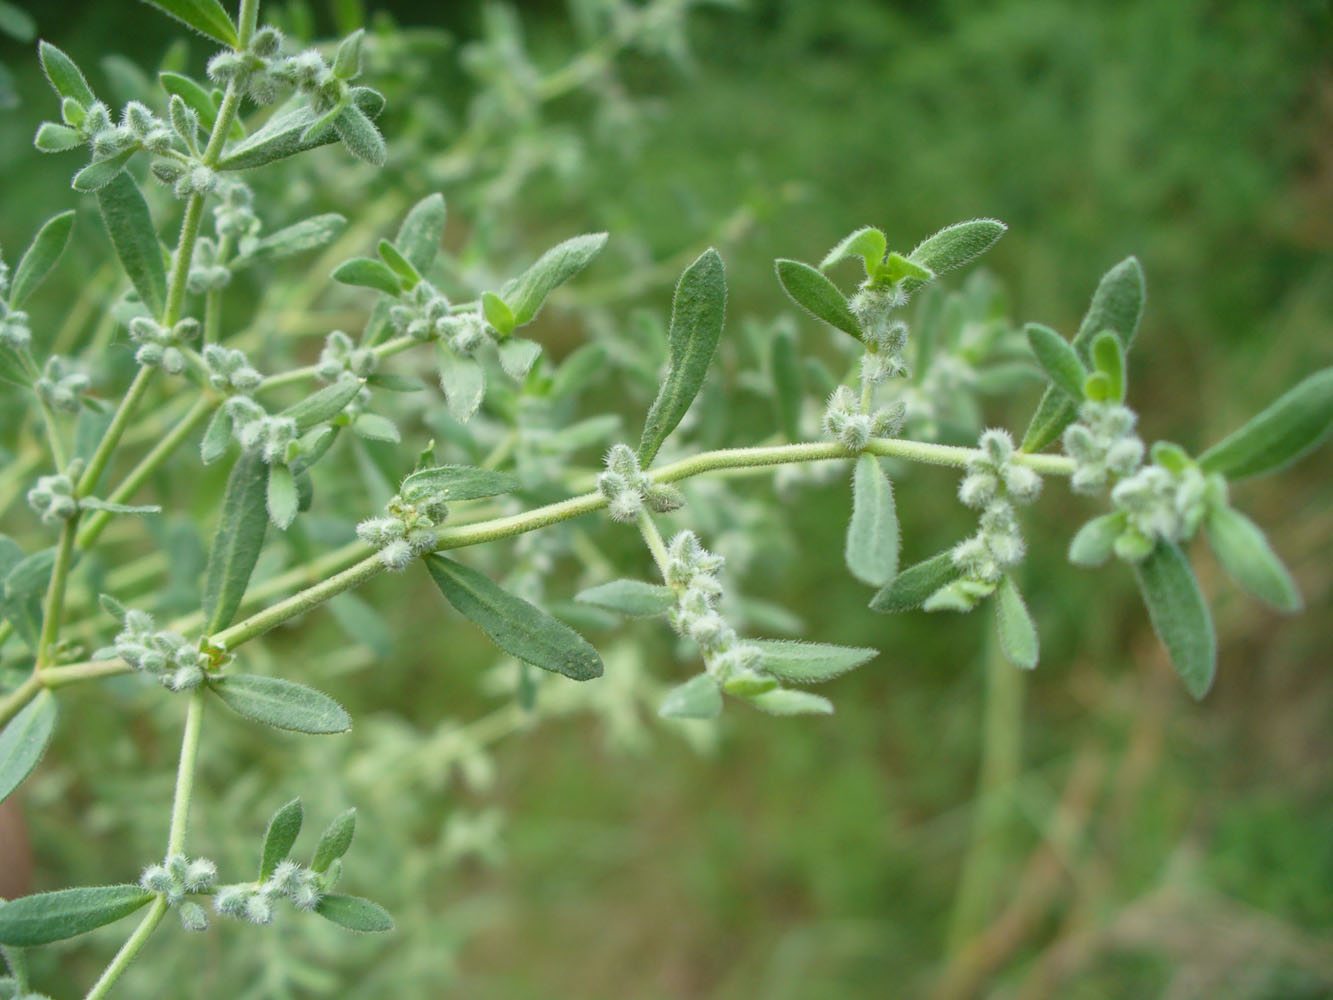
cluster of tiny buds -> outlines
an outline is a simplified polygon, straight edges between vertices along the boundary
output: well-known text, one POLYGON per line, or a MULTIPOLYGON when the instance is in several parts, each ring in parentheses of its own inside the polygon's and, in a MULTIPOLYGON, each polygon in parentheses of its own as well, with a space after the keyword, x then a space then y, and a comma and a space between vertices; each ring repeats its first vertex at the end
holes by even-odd
POLYGON ((253 393, 263 381, 263 376, 251 366, 245 354, 237 349, 227 348, 217 344, 208 344, 201 353, 208 372, 208 381, 213 388, 221 392, 236 393, 247 396, 253 393))
POLYGON ((360 379, 372 374, 378 366, 379 356, 370 348, 357 348, 349 335, 336 329, 328 335, 316 367, 317 376, 327 382, 334 382, 347 375, 360 379))
POLYGON ((155 178, 164 184, 171 185, 175 197, 184 199, 194 195, 206 196, 213 193, 219 183, 219 174, 211 168, 201 163, 173 159, 161 158, 153 161, 150 169, 155 178))
POLYGON ((1128 561, 1140 561, 1151 553, 1159 539, 1176 543, 1194 536, 1211 506, 1225 503, 1226 486, 1224 478, 1216 475, 1206 476, 1194 462, 1180 461, 1168 465, 1156 462, 1119 481, 1112 491, 1111 500, 1115 507, 1127 515, 1126 529, 1115 541, 1114 550, 1119 557, 1128 561))
POLYGON ((448 517, 448 505, 441 499, 425 498, 409 502, 396 495, 387 506, 388 516, 368 519, 357 525, 356 534, 361 541, 378 549, 380 559, 386 567, 395 571, 405 569, 415 558, 434 549, 438 542, 436 530, 448 517))
POLYGON ((723 557, 705 549, 692 531, 686 530, 677 534, 668 545, 668 559, 664 576, 667 583, 677 594, 677 603, 668 616, 674 629, 700 646, 708 672, 720 682, 737 683, 752 679, 755 690, 776 687, 776 679, 763 676, 758 668, 763 654, 759 646, 743 641, 714 606, 723 593, 719 575, 725 563, 723 557))
POLYGON ((149 866, 142 873, 139 884, 144 890, 162 895, 169 906, 177 909, 182 925, 186 931, 205 931, 209 924, 207 913, 200 905, 184 897, 210 891, 218 878, 215 862, 205 858, 190 859, 181 854, 172 854, 161 864, 149 866))
POLYGON ((204 682, 208 671, 216 665, 214 657, 176 632, 156 629, 153 616, 137 609, 121 612, 113 605, 108 605, 116 613, 121 614, 122 630, 115 638, 111 647, 99 650, 93 655, 96 660, 119 658, 132 668, 153 676, 165 687, 174 691, 192 690, 204 682))
POLYGON ((608 500, 608 512, 613 519, 623 522, 634 522, 645 508, 656 513, 666 513, 680 508, 684 502, 683 494, 673 485, 656 483, 642 470, 636 453, 627 444, 617 443, 608 452, 605 471, 600 474, 597 481, 598 491, 608 500))
POLYGON ((42 376, 34 382, 33 388, 39 399, 52 409, 59 412, 76 413, 79 409, 79 397, 89 386, 90 380, 87 375, 67 368, 64 360, 58 356, 52 355, 45 363, 42 376))
POLYGON ((1039 475, 1030 467, 1016 463, 1013 440, 1007 431, 1000 429, 989 429, 981 435, 978 444, 979 454, 969 462, 959 489, 959 498, 965 505, 974 509, 982 509, 1000 496, 1022 505, 1031 504, 1039 494, 1042 483, 1039 475))
POLYGON ((261 224, 253 208, 253 190, 244 182, 228 179, 219 186, 219 201, 213 208, 215 230, 218 236, 238 241, 256 234, 261 224))
POLYGON ((230 269, 218 260, 218 244, 211 238, 201 237, 196 243, 187 277, 187 287, 191 294, 202 295, 212 291, 221 290, 230 284, 232 274, 230 269))
POLYGON ((283 39, 280 31, 271 27, 264 27, 255 32, 245 50, 239 52, 228 50, 220 52, 209 61, 206 72, 214 82, 223 85, 236 81, 256 104, 265 105, 273 103, 282 91, 282 80, 273 72, 281 59, 280 55, 283 39))
POLYGON ((298 429, 296 422, 293 418, 280 415, 270 415, 263 407, 246 396, 238 395, 229 398, 225 404, 233 422, 233 433, 243 449, 261 454, 263 461, 269 464, 287 464, 299 454, 298 429))
POLYGON ((39 514, 41 521, 45 524, 56 524, 74 517, 78 510, 78 503, 74 495, 73 477, 65 473, 39 477, 35 486, 27 494, 27 501, 32 509, 39 514))
POLYGON ((24 311, 9 309, 0 301, 0 344, 16 350, 21 350, 27 347, 31 341, 31 333, 28 314, 24 311))
POLYGON ((1132 475, 1141 465, 1145 451, 1143 442, 1133 433, 1136 421, 1134 412, 1122 404, 1105 401, 1087 401, 1080 407, 1080 419, 1065 430, 1062 441, 1065 452, 1075 461, 1075 470, 1071 478, 1071 490, 1082 493, 1096 493, 1104 489, 1112 476, 1121 477, 1132 475))
POLYGON ((136 362, 145 367, 161 366, 168 374, 180 374, 187 367, 187 359, 182 347, 198 337, 200 327, 197 320, 189 317, 181 319, 169 328, 144 315, 130 320, 129 327, 130 338, 140 345, 135 356, 136 362))
POLYGON ((312 910, 318 905, 326 888, 336 877, 338 862, 333 862, 327 875, 323 876, 291 860, 284 860, 276 865, 271 876, 261 884, 245 883, 221 886, 214 897, 214 907, 219 914, 248 921, 258 925, 266 925, 272 922, 274 915, 274 904, 278 899, 287 898, 298 910, 312 910))
POLYGON ((445 342, 452 352, 462 357, 471 357, 486 341, 498 339, 498 333, 477 310, 453 315, 448 298, 427 282, 421 280, 390 309, 390 321, 397 333, 423 341, 439 339, 445 342))
POLYGON ((900 432, 906 410, 905 404, 899 402, 877 409, 873 414, 861 412, 856 395, 850 387, 844 385, 838 387, 830 397, 825 412, 823 422, 826 432, 846 448, 855 451, 861 451, 872 438, 883 438, 896 436, 900 432))

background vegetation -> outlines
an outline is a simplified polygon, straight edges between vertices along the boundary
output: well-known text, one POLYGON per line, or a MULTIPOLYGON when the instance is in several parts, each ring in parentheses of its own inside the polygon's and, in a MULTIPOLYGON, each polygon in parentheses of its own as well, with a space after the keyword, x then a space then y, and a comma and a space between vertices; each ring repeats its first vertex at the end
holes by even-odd
MULTIPOLYGON (((848 493, 842 480, 801 486, 774 512, 769 476, 736 484, 712 511, 699 493, 685 516, 721 545, 746 593, 800 615, 802 634, 884 650, 880 660, 836 684, 834 719, 780 721, 732 710, 716 730, 662 728, 647 709, 651 692, 687 676, 660 627, 595 631, 609 676, 577 694, 548 684, 539 721, 528 727, 511 708, 512 677, 470 626, 446 612, 420 572, 376 582, 364 597, 384 614, 371 630, 346 605, 339 618, 365 641, 354 647, 322 611, 259 645, 288 676, 313 678, 351 707, 359 725, 350 738, 254 738, 246 725, 212 717, 202 763, 197 843, 223 864, 248 864, 267 814, 298 792, 316 824, 350 804, 362 812, 352 883, 393 909, 400 929, 387 940, 356 939, 295 919, 268 933, 228 924, 191 949, 163 933, 123 984, 124 995, 169 996, 188 973, 202 996, 734 997, 821 998, 901 996, 1314 998, 1333 995, 1333 678, 1330 674, 1333 508, 1326 449, 1281 477, 1237 488, 1301 584, 1309 609, 1293 620, 1266 612, 1200 559, 1221 636, 1218 684, 1203 704, 1192 703, 1171 674, 1123 566, 1097 575, 1069 567, 1063 548, 1089 511, 1056 483, 1044 498, 1023 585, 1043 634, 1043 663, 1030 678, 988 669, 988 621, 871 615, 840 559, 848 493)), ((962 217, 995 215, 1012 228, 986 262, 1008 290, 1004 315, 1073 329, 1101 272, 1130 252, 1144 262, 1150 301, 1132 363, 1132 396, 1144 416, 1144 436, 1206 446, 1330 357, 1333 278, 1333 21, 1328 4, 1188 0, 917 2, 754 0, 690 14, 687 52, 671 34, 618 58, 619 83, 562 95, 533 111, 470 99, 516 69, 497 7, 376 2, 376 16, 414 29, 367 72, 389 95, 390 168, 376 175, 324 152, 268 198, 296 218, 315 210, 347 213, 360 253, 422 194, 442 189, 451 208, 446 242, 465 272, 498 273, 572 233, 609 229, 611 248, 544 322, 557 355, 606 329, 662 316, 679 265, 711 241, 721 244, 729 268, 728 390, 705 400, 705 440, 752 441, 773 426, 768 401, 746 389, 747 339, 790 310, 771 273, 775 255, 814 259, 856 225, 877 224, 902 246, 962 217)), ((71 691, 52 752, 24 796, 40 888, 134 876, 161 837, 180 720, 174 704, 128 680, 71 691)), ((0 114, 0 243, 16 252, 43 219, 73 203, 66 167, 31 150, 32 131, 53 110, 31 46, 0 40, 21 104, 0 114)), ((42 33, 91 68, 109 45, 153 69, 176 32, 152 11, 126 4, 29 4, 42 33)), ((312 357, 328 328, 359 329, 364 302, 304 281, 300 263, 281 273, 284 320, 259 332, 312 357)), ((898 484, 907 559, 932 553, 968 529, 951 473, 925 470, 898 484)), ((32 310, 39 340, 108 255, 95 210, 81 203, 74 250, 32 310)), ((552 2, 517 7, 533 64, 551 70, 578 50, 580 20, 552 2)), ((139 586, 191 603, 202 544, 180 519, 161 528, 156 575, 139 586)), ((45 955, 37 980, 87 981, 122 935, 114 928, 45 955)), ((156 487, 207 521, 221 481, 184 458, 156 487)), ((650 393, 642 359, 619 358, 599 397, 632 419, 650 393)), ((92 308, 57 332, 69 345, 112 336, 113 326, 92 308)), ((987 423, 1022 428, 1038 389, 989 407, 987 423)), ((830 333, 795 318, 803 349, 834 358, 830 333)), ((543 553, 532 539, 491 556, 505 572, 543 553)), ((133 88, 126 63, 109 61, 94 85, 133 88)), ((598 525, 597 544, 632 552, 636 539, 598 525)), ((309 15, 331 32, 347 4, 309 15)), ((299 32, 302 7, 269 5, 299 32)), ((317 529, 296 544, 325 547, 317 529)), ((261 298, 253 276, 238 296, 261 298)))

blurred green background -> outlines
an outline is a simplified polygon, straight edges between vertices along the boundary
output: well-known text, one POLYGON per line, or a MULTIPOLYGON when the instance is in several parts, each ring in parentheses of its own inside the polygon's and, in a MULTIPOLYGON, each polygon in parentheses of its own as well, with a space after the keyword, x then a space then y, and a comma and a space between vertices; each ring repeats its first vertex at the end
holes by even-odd
MULTIPOLYGON (((197 941, 165 929, 124 983, 125 996, 449 996, 491 998, 861 998, 895 996, 1316 998, 1333 996, 1333 667, 1333 489, 1326 447, 1278 477, 1236 487, 1237 503, 1267 529, 1307 596, 1304 615, 1282 619, 1246 599, 1199 546, 1194 558, 1220 630, 1218 683, 1195 705, 1172 676, 1123 566, 1089 574, 1064 563, 1064 546, 1091 508, 1053 483, 1032 518, 1023 585, 1042 632, 1042 664, 1031 677, 989 668, 989 618, 875 617, 840 559, 848 496, 843 481, 803 488, 775 514, 686 511, 676 521, 761 542, 730 579, 803 618, 803 637, 883 649, 882 658, 832 686, 833 720, 774 720, 732 707, 715 733, 681 739, 612 697, 523 730, 478 682, 492 656, 416 574, 376 582, 367 594, 396 638, 392 654, 359 657, 320 615, 263 643, 275 671, 315 679, 351 707, 359 728, 334 748, 209 718, 195 840, 225 864, 249 865, 269 810, 299 792, 315 825, 350 803, 362 811, 347 883, 392 908, 401 926, 391 941, 349 940, 293 917, 271 932, 228 925, 197 941), (517 729, 483 757, 441 721, 491 713, 486 739, 517 729)), ((385 135, 412 154, 342 191, 319 166, 289 198, 344 213, 444 190, 457 252, 521 261, 573 232, 610 229, 613 250, 578 282, 599 324, 627 324, 638 305, 663 314, 681 257, 721 241, 729 265, 731 331, 790 311, 771 273, 774 256, 815 260, 855 226, 879 225, 900 249, 960 218, 995 215, 1011 227, 984 265, 1008 287, 1008 315, 1072 332, 1101 273, 1128 253, 1138 254, 1148 277, 1148 307, 1132 360, 1131 391, 1145 435, 1201 449, 1333 357, 1333 4, 1187 0, 923 2, 755 0, 690 13, 687 60, 675 42, 617 57, 621 92, 556 100, 525 125, 527 169, 514 173, 512 158, 467 171, 421 136, 467 137, 479 76, 459 70, 459 51, 488 29, 482 4, 368 3, 377 16, 449 33, 423 60, 415 98, 391 93, 385 135)), ((132 877, 162 835, 179 724, 177 708, 132 686, 72 691, 53 752, 26 796, 40 888, 132 877)), ((0 242, 13 256, 43 219, 71 204, 72 160, 40 157, 28 137, 54 109, 29 45, 0 40, 21 104, 0 114, 0 242)), ((31 3, 41 33, 93 68, 107 45, 150 68, 178 33, 138 3, 31 3)), ((925 557, 970 530, 949 473, 925 469, 897 481, 906 559, 925 557)), ((592 632, 608 659, 607 688, 689 676, 659 625, 592 632)), ((517 5, 533 63, 557 67, 581 44, 562 3, 517 5)), ((120 940, 120 927, 39 961, 46 976, 84 983, 120 940)), ((69 292, 106 253, 94 212, 82 205, 78 246, 60 276, 69 292)), ((735 445, 767 434, 765 402, 738 389, 724 420, 735 445)), ((986 421, 1021 431, 1037 395, 1035 388, 987 406, 986 421)), ((551 319, 558 354, 585 336, 574 309, 551 319)), ((596 535, 622 566, 643 564, 631 540, 602 527, 596 535)), ((828 355, 829 332, 799 318, 802 348, 828 355)), ((601 397, 637 430, 637 409, 610 384, 601 397)), ((310 11, 317 30, 332 32, 350 5, 310 11)), ((33 314, 59 316, 61 294, 49 289, 33 314)), ((767 477, 737 489, 767 496, 767 477)))

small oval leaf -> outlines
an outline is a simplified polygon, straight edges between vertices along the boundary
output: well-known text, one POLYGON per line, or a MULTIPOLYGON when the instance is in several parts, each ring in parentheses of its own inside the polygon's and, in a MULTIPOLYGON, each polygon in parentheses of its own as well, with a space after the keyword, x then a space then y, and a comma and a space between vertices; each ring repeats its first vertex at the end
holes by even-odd
POLYGON ((244 453, 239 456, 230 473, 223 499, 221 520, 209 556, 205 574, 203 605, 207 633, 212 634, 229 625, 240 604, 262 547, 269 519, 267 509, 267 485, 269 467, 258 453, 244 453))
POLYGON ((514 326, 523 326, 535 318, 549 294, 558 286, 588 266, 607 243, 608 233, 596 233, 578 236, 565 241, 550 249, 520 276, 504 286, 500 296, 511 309, 514 326))
POLYGON ((230 709, 247 718, 279 729, 317 735, 350 732, 352 720, 343 707, 328 695, 295 682, 280 678, 245 674, 226 674, 210 681, 210 688, 230 709))
POLYGON ((378 904, 362 898, 339 894, 326 894, 321 898, 314 911, 326 919, 347 929, 364 933, 375 933, 391 931, 394 925, 391 915, 378 904))
POLYGON ((54 697, 49 690, 44 689, 0 730, 0 802, 4 801, 28 776, 42 757, 50 741, 57 718, 57 707, 54 697))
POLYGON ((1135 566, 1136 575, 1153 627, 1166 647, 1174 666, 1192 697, 1201 699, 1212 685, 1216 667, 1216 638, 1210 613, 1188 560, 1175 544, 1159 541, 1152 553, 1135 566))
POLYGON ((575 600, 633 617, 650 617, 663 614, 676 604, 676 595, 669 587, 637 580, 619 579, 584 590, 576 595, 575 600))
POLYGON ((658 711, 659 716, 666 718, 691 719, 711 719, 719 716, 723 708, 721 691, 716 680, 708 674, 702 673, 670 690, 665 697, 658 711))
POLYGON ((846 536, 845 561, 851 573, 864 583, 883 588, 897 575, 899 552, 899 528, 892 485, 875 455, 863 454, 857 460, 853 476, 853 497, 852 512, 846 536))
POLYGON ((1281 611, 1293 613, 1301 609, 1303 602, 1296 584, 1278 556, 1273 551, 1261 529, 1245 515, 1228 507, 1216 507, 1209 512, 1205 522, 1205 529, 1210 545, 1227 572, 1253 595, 1281 611))
POLYGON ((934 593, 958 577, 959 571, 952 559, 951 550, 946 550, 899 573, 893 581, 876 594, 869 604, 871 610, 882 613, 890 613, 908 610, 919 607, 934 593))
POLYGON ((1333 428, 1333 368, 1326 368, 1306 378, 1243 426, 1200 456, 1199 463, 1205 472, 1216 472, 1234 480, 1275 471, 1296 460, 1318 445, 1333 428))
POLYGON ((783 680, 798 683, 820 683, 841 675, 873 659, 878 653, 876 649, 851 647, 791 640, 758 639, 745 641, 760 647, 763 652, 761 666, 765 671, 783 680))
POLYGON ((406 477, 401 484, 400 492, 405 499, 413 501, 428 497, 450 501, 460 501, 500 495, 517 490, 521 484, 517 477, 509 473, 469 466, 447 465, 418 470, 406 477))
POLYGON ((20 308, 59 260, 67 244, 74 225, 74 211, 70 210, 53 217, 44 224, 14 270, 9 292, 9 303, 12 308, 20 308))
POLYGON ((1039 658, 1039 639, 1037 630, 1019 590, 1009 575, 1004 575, 996 592, 995 612, 1001 647, 1006 659, 1012 664, 1023 669, 1035 669, 1039 658))
POLYGON ((1032 352, 1054 385, 1061 389, 1072 401, 1081 402, 1083 398, 1083 385, 1088 373, 1073 347, 1053 329, 1036 323, 1027 323, 1024 329, 1032 352))
POLYGON ((794 302, 816 318, 843 331, 860 340, 864 340, 860 325, 851 311, 846 299, 834 283, 818 270, 799 261, 778 258, 775 262, 777 276, 784 289, 794 302))
POLYGON ((806 715, 811 714, 830 715, 834 712, 833 704, 826 698, 803 691, 780 688, 751 696, 746 699, 762 710, 770 714, 780 716, 806 715))
POLYGON ((280 807, 271 818, 264 837, 261 860, 258 877, 259 882, 266 881, 273 873, 279 863, 287 858, 301 830, 304 815, 301 801, 298 797, 280 807))
POLYGON ((327 870, 333 861, 343 857, 349 849, 355 832, 356 820, 356 810, 352 808, 336 816, 329 824, 321 835, 311 862, 311 870, 322 873, 327 870))

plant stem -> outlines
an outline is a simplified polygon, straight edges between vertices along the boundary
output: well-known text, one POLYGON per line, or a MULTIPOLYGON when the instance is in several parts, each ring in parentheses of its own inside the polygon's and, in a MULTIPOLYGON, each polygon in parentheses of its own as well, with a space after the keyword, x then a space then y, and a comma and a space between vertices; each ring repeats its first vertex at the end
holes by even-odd
POLYGON ((664 540, 651 516, 647 510, 641 510, 637 520, 639 529, 661 575, 666 579, 669 558, 664 540))
POLYGON ((98 446, 79 480, 75 492, 78 497, 86 496, 95 489, 138 404, 144 395, 156 369, 148 367, 139 367, 98 446))
POLYGON ((57 546, 55 559, 43 606, 43 621, 38 643, 35 671, 39 670, 49 662, 51 650, 57 639, 63 616, 64 599, 69 570, 72 562, 78 519, 77 514, 64 522, 57 546))
POLYGON ((56 420, 55 415, 43 397, 38 396, 38 406, 42 415, 53 460, 57 472, 62 472, 68 467, 68 456, 63 443, 56 420))
POLYGON ((43 688, 43 683, 35 671, 23 683, 0 702, 0 727, 4 726, 28 704, 43 688))
POLYGON ((190 695, 183 735, 166 853, 167 857, 183 852, 193 788, 194 776, 200 742, 204 703, 204 687, 194 688, 190 695))
POLYGON ((90 661, 56 667, 45 668, 37 675, 40 685, 49 689, 54 689, 87 680, 120 675, 130 672, 131 668, 121 659, 100 661, 90 661))
POLYGON ((102 1000, 110 991, 125 970, 137 955, 169 909, 164 896, 159 896, 152 901, 147 913, 93 986, 86 995, 85 1000, 102 1000))

